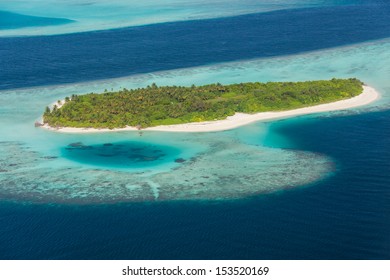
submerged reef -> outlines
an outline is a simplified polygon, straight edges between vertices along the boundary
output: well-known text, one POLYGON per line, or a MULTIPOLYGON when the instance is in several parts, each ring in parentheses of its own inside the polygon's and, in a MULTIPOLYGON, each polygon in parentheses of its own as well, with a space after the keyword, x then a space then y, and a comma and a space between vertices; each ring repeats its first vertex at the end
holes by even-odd
POLYGON ((122 170, 86 167, 82 165, 56 166, 50 167, 59 159, 54 156, 44 155, 34 150, 21 142, 2 142, 0 146, 0 195, 1 199, 41 203, 88 204, 134 201, 199 200, 233 199, 256 195, 262 193, 267 193, 297 186, 305 185, 322 178, 334 169, 331 159, 320 154, 291 150, 274 149, 244 144, 223 139, 210 143, 208 150, 188 159, 172 157, 174 167, 168 170, 152 171, 147 169, 133 172, 122 170))

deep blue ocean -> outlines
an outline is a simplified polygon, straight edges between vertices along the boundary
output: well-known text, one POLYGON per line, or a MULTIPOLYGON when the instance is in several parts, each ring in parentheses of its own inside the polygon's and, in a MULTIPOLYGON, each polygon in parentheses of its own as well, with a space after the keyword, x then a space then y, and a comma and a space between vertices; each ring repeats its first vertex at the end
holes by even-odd
POLYGON ((386 3, 371 5, 339 6, 318 8, 285 10, 223 18, 158 24, 120 29, 54 36, 20 37, 0 38, 0 90, 13 88, 59 84, 117 77, 135 74, 197 66, 230 61, 295 54, 310 51, 336 47, 390 37, 390 5, 386 3), (354 32, 358 28, 360 32, 354 32))
POLYGON ((308 120, 301 118, 273 123, 272 130, 289 137, 294 144, 286 148, 307 150, 328 154, 337 160, 339 170, 335 176, 309 187, 292 189, 272 194, 231 201, 141 203, 98 206, 33 205, 14 203, 1 203, 0 234, 1 238, 0 257, 7 259, 185 259, 390 259, 390 161, 390 138, 387 133, 390 129, 390 111, 356 116, 308 120), (382 127, 377 129, 372 124, 382 127), (368 127, 363 132, 361 127, 368 127))
MULTIPOLYGON (((279 134, 290 140, 279 148, 308 151, 328 155, 336 162, 336 171, 332 176, 311 185, 241 199, 208 201, 145 202, 93 205, 39 204, 14 201, 0 202, 0 259, 390 259, 390 110, 349 116, 310 118, 302 117, 270 123, 271 134, 279 134)), ((216 19, 159 24, 113 30, 50 36, 0 38, 0 89, 11 89, 55 84, 70 83, 239 60, 287 55, 353 44, 390 37, 390 5, 379 1, 372 4, 289 10, 216 19)))

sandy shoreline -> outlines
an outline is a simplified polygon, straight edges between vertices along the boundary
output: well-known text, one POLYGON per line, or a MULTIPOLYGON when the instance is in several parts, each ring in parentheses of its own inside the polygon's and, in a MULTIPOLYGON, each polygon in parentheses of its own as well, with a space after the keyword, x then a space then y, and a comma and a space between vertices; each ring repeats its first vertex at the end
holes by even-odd
MULTIPOLYGON (((158 126, 142 129, 142 131, 155 131, 178 132, 207 132, 228 130, 252 123, 252 122, 278 119, 316 113, 340 110, 348 109, 366 105, 378 99, 380 95, 374 88, 367 86, 363 86, 363 92, 359 95, 352 98, 335 102, 297 109, 277 112, 265 112, 253 114, 237 113, 235 115, 227 117, 225 120, 210 121, 184 124, 158 126)), ((59 132, 70 133, 81 133, 104 132, 127 131, 137 131, 138 129, 134 127, 130 127, 115 129, 76 128, 68 127, 58 128, 54 128, 44 124, 43 128, 59 132)))

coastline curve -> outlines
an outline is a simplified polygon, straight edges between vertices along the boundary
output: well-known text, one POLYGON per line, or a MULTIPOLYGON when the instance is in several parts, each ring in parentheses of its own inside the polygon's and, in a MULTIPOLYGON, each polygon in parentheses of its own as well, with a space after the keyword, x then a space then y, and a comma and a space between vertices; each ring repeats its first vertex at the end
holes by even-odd
MULTIPOLYGON (((374 88, 363 84, 363 91, 360 95, 347 99, 334 102, 296 109, 276 112, 264 112, 252 114, 240 113, 236 113, 232 116, 230 116, 223 120, 187 123, 186 124, 164 125, 146 128, 141 131, 180 132, 207 132, 224 131, 229 130, 255 122, 273 120, 312 114, 317 113, 336 111, 359 107, 370 104, 380 98, 380 93, 374 88)), ((139 131, 138 128, 129 126, 124 128, 111 129, 105 128, 100 129, 94 128, 54 127, 44 124, 42 128, 58 132, 67 133, 83 133, 106 132, 131 131, 139 131)))

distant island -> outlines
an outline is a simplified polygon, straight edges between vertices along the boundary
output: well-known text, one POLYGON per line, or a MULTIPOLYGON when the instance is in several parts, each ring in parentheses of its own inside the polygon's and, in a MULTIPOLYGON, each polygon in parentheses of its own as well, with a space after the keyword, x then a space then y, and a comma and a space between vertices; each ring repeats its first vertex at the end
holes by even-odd
MULTIPOLYGON (((236 118, 246 118, 268 112, 280 112, 281 116, 291 112, 302 110, 307 107, 313 108, 324 106, 319 104, 337 103, 344 102, 341 108, 358 106, 377 97, 377 92, 367 95, 360 101, 347 101, 362 94, 364 87, 361 81, 354 78, 348 79, 339 79, 299 82, 291 82, 243 83, 227 85, 215 84, 188 87, 178 86, 159 86, 153 84, 145 88, 131 89, 125 89, 115 92, 93 93, 82 95, 74 95, 56 103, 51 108, 47 106, 43 116, 43 127, 56 129, 69 128, 71 133, 82 130, 144 129, 148 128, 152 129, 157 126, 161 128, 194 123, 198 124, 210 124, 219 120, 227 121, 236 118)), ((332 108, 326 108, 319 111, 332 110, 332 108)))

